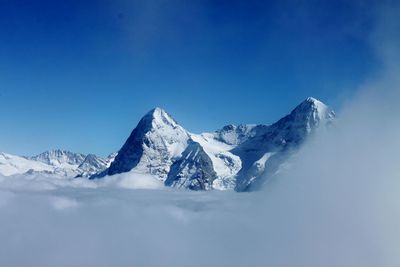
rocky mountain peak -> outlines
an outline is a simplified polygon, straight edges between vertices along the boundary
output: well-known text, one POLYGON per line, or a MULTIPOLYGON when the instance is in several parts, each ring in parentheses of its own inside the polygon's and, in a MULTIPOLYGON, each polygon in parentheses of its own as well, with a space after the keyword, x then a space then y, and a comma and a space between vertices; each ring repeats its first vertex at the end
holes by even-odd
POLYGON ((159 108, 154 108, 145 115, 140 121, 118 153, 114 161, 111 165, 106 174, 111 175, 129 171, 135 168, 144 172, 148 172, 165 180, 169 171, 170 166, 173 160, 177 157, 186 149, 187 143, 190 137, 187 131, 183 128, 166 112, 159 108))
POLYGON ((37 161, 42 162, 49 165, 56 166, 67 164, 70 165, 79 165, 83 162, 86 157, 87 156, 79 153, 75 153, 65 150, 57 149, 52 150, 46 151, 38 155, 31 157, 29 157, 29 159, 37 161))

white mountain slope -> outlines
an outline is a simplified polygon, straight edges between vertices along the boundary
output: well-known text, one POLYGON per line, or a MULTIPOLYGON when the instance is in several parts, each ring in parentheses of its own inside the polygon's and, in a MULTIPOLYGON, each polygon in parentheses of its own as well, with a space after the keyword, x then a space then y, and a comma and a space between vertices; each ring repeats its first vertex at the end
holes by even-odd
MULTIPOLYGON (((214 180, 213 185, 214 188, 219 190, 234 189, 236 184, 235 181, 235 177, 242 167, 242 163, 240 157, 229 152, 236 147, 230 143, 225 143, 219 139, 219 132, 214 133, 206 133, 198 135, 194 134, 191 135, 192 139, 201 145, 206 153, 212 161, 214 169, 217 175, 217 179, 214 180)), ((233 140, 237 140, 237 138, 233 136, 233 140)))
POLYGON ((214 133, 190 134, 165 112, 159 108, 154 109, 145 115, 141 120, 119 152, 111 166, 103 172, 91 177, 97 178, 131 171, 153 175, 168 186, 181 187, 197 190, 214 188, 222 190, 233 189, 240 191, 253 190, 267 178, 274 175, 285 162, 290 155, 298 150, 309 135, 313 134, 317 128, 330 124, 334 120, 335 114, 325 104, 313 98, 307 98, 288 115, 272 125, 229 125, 214 133))
POLYGON ((27 173, 44 173, 48 175, 53 175, 61 177, 73 177, 80 176, 87 177, 105 169, 109 167, 116 154, 112 154, 105 159, 96 156, 92 154, 86 155, 71 152, 63 150, 50 150, 35 156, 29 157, 23 157, 2 153, 0 153, 0 175, 8 176, 27 173))
POLYGON ((53 167, 53 173, 61 176, 72 177, 77 175, 81 172, 78 169, 81 163, 85 160, 86 157, 87 156, 79 153, 74 153, 69 151, 57 149, 55 150, 50 150, 42 153, 38 155, 32 157, 28 157, 28 159, 35 161, 41 162, 53 167))
POLYGON ((79 153, 74 153, 69 151, 57 149, 55 150, 50 150, 29 158, 30 159, 35 161, 39 161, 44 163, 55 167, 66 168, 70 168, 72 169, 81 164, 87 156, 79 153))
POLYGON ((0 175, 7 176, 26 173, 31 170, 35 170, 39 172, 53 172, 53 167, 41 162, 30 160, 23 157, 8 154, 0 152, 0 175))

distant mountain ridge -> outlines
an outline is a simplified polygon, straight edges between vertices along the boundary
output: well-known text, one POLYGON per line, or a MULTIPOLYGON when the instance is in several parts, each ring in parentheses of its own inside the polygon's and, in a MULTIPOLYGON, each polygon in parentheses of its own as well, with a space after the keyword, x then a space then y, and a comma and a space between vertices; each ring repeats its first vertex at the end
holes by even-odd
POLYGON ((43 152, 41 154, 29 157, 22 157, 4 153, 0 153, 0 174, 7 176, 19 174, 45 173, 63 177, 74 177, 78 176, 83 177, 88 177, 109 167, 110 163, 114 160, 115 153, 104 159, 93 154, 86 155, 79 153, 74 153, 66 150, 56 149, 43 152))
POLYGON ((306 139, 315 133, 318 129, 328 127, 335 119, 335 113, 327 106, 316 98, 309 97, 292 110, 289 114, 271 125, 228 125, 212 133, 192 134, 185 129, 165 111, 160 108, 153 109, 144 115, 119 151, 106 158, 102 158, 92 154, 85 155, 64 150, 51 150, 32 157, 22 157, 0 153, 0 174, 8 176, 18 174, 44 173, 64 177, 87 177, 91 179, 98 179, 108 176, 125 173, 130 173, 151 175, 167 186, 195 190, 226 190, 247 191, 257 189, 277 173, 287 164, 289 158, 300 149, 306 139))
POLYGON ((69 151, 58 149, 55 150, 52 150, 46 151, 38 155, 30 157, 27 157, 27 158, 35 161, 39 161, 49 165, 56 166, 63 166, 68 165, 72 166, 81 164, 87 156, 79 153, 74 153, 69 151))

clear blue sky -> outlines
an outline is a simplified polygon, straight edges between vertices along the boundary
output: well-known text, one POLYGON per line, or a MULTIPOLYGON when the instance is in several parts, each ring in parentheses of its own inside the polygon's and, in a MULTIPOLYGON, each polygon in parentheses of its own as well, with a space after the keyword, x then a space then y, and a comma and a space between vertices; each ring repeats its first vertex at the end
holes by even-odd
POLYGON ((85 153, 91 152, 103 155, 118 150, 144 113, 156 106, 164 108, 191 132, 213 131, 229 123, 271 123, 283 116, 307 96, 314 96, 336 108, 378 67, 369 43, 369 34, 373 25, 371 6, 363 1, 284 1, 153 0, 131 1, 117 0, 87 1, 21 0, 17 1, 0 1, 0 151, 24 155, 34 154, 52 148, 62 148, 85 153))

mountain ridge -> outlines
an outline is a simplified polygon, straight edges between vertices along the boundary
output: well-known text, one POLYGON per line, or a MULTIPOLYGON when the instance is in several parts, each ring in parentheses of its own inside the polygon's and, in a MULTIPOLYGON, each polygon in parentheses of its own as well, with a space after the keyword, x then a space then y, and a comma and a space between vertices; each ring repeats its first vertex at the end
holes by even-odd
POLYGON ((186 130, 164 110, 158 107, 145 114, 134 129, 121 149, 115 160, 107 170, 91 178, 100 178, 105 176, 133 171, 141 173, 152 174, 168 186, 198 190, 218 189, 223 190, 235 189, 237 191, 253 190, 255 185, 266 173, 275 173, 288 157, 299 149, 308 136, 312 135, 319 127, 331 124, 335 117, 334 112, 322 102, 314 98, 309 97, 298 105, 287 115, 273 124, 267 125, 242 124, 238 126, 228 125, 212 133, 193 134, 186 130), (180 149, 171 149, 172 146, 180 149))
POLYGON ((21 157, 0 153, 0 174, 7 175, 42 172, 64 177, 80 177, 92 179, 97 179, 118 174, 134 172, 151 175, 167 186, 195 190, 226 190, 247 191, 255 190, 277 173, 287 160, 301 148, 305 140, 316 132, 319 128, 328 126, 334 121, 336 114, 326 105, 313 97, 309 97, 298 105, 287 115, 283 117, 276 122, 268 125, 258 124, 243 124, 237 125, 229 124, 213 132, 197 134, 191 133, 181 126, 170 114, 158 107, 154 108, 145 114, 133 130, 119 151, 106 158, 102 158, 92 154, 87 155, 59 149, 46 151, 38 155, 30 157, 21 157))
POLYGON ((43 173, 50 174, 61 177, 88 177, 100 171, 109 167, 110 162, 114 159, 115 155, 112 154, 106 158, 102 158, 92 154, 87 155, 79 153, 75 153, 67 150, 57 149, 52 149, 33 156, 18 156, 0 152, 0 174, 7 176, 22 174, 26 174, 43 173))

